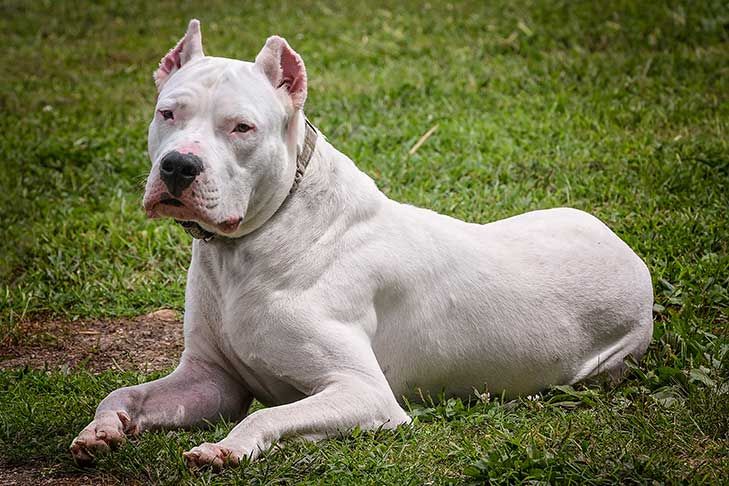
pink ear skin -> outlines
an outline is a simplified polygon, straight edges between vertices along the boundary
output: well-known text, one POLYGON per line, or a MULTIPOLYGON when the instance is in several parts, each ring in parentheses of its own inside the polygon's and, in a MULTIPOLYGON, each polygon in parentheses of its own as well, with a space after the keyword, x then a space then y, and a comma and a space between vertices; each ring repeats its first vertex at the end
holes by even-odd
POLYGON ((171 75, 187 63, 194 59, 204 56, 202 45, 202 41, 200 27, 200 22, 196 19, 192 19, 189 24, 186 34, 161 60, 158 68, 154 74, 154 78, 158 91, 161 91, 164 84, 171 75))
POLYGON ((265 74, 276 89, 284 87, 289 95, 294 109, 299 110, 303 108, 307 94, 307 77, 305 67, 302 59, 288 44, 286 40, 278 36, 273 36, 268 38, 264 47, 255 59, 255 63, 265 74))

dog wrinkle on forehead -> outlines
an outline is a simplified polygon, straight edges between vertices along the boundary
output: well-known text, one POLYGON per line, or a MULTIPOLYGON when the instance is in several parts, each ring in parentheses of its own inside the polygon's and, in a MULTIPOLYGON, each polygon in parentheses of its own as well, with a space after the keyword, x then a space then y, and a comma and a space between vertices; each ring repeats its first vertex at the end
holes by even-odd
POLYGON ((158 104, 162 106, 169 106, 178 109, 188 106, 198 104, 199 100, 206 98, 206 94, 211 90, 206 85, 205 79, 207 76, 192 79, 194 80, 184 79, 173 79, 174 85, 171 81, 160 94, 158 100, 158 104))
POLYGON ((267 79, 255 69, 253 63, 222 58, 204 58, 184 68, 171 78, 160 97, 160 101, 167 99, 191 108, 194 104, 198 109, 206 105, 214 114, 216 120, 226 120, 241 119, 259 125, 265 121, 277 119, 286 114, 286 108, 267 79))
POLYGON ((262 83, 262 76, 253 69, 253 65, 248 63, 234 63, 230 65, 219 74, 218 85, 221 89, 229 88, 235 92, 252 96, 259 97, 263 95, 268 91, 273 89, 270 83, 262 83))
POLYGON ((158 104, 165 106, 172 105, 177 109, 195 107, 199 107, 204 104, 203 100, 210 98, 210 93, 215 92, 215 87, 220 77, 220 73, 216 70, 199 73, 189 72, 183 77, 177 79, 173 79, 174 83, 165 89, 159 97, 158 104))
POLYGON ((205 57, 184 66, 171 77, 168 83, 171 88, 193 84, 202 87, 209 88, 213 86, 220 75, 221 71, 225 70, 228 65, 222 58, 205 57))
POLYGON ((253 118, 249 121, 257 121, 261 123, 265 121, 276 119, 284 113, 285 109, 276 96, 274 90, 263 88, 258 84, 247 78, 247 74, 231 72, 227 74, 225 81, 221 80, 211 97, 215 104, 215 112, 219 117, 227 119, 244 118, 253 118))

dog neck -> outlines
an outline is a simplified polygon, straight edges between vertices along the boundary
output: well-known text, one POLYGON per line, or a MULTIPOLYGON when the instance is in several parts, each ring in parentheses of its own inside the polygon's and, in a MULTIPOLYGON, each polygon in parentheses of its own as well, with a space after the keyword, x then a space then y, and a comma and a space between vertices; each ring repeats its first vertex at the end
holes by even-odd
POLYGON ((318 275, 317 267, 323 262, 330 261, 325 254, 344 250, 336 242, 345 240, 344 234, 354 228, 362 228, 361 223, 377 215, 387 200, 369 176, 359 170, 351 160, 336 149, 320 134, 307 169, 294 194, 286 199, 277 212, 255 231, 237 239, 215 238, 210 241, 194 240, 193 249, 193 259, 201 262, 201 267, 217 275, 251 265, 257 273, 281 280, 285 286, 318 275))

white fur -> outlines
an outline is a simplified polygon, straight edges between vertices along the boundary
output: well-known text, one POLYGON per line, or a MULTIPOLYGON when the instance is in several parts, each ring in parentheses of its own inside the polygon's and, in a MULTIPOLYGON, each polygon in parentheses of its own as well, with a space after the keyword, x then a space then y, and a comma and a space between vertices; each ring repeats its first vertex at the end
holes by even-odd
POLYGON ((222 416, 240 420, 254 397, 271 407, 248 415, 221 443, 206 443, 185 454, 190 463, 219 465, 246 456, 254 457, 280 439, 295 436, 325 438, 358 426, 363 428, 390 427, 410 421, 398 402, 422 389, 423 393, 468 396, 475 388, 509 396, 534 393, 550 385, 569 384, 606 372, 619 373, 626 355, 642 356, 651 338, 653 297, 650 274, 641 259, 599 220, 583 212, 565 208, 533 212, 484 225, 472 224, 388 199, 363 172, 321 136, 299 189, 281 205, 291 186, 297 148, 303 141, 303 116, 254 64, 201 56, 166 81, 157 105, 183 106, 177 125, 164 125, 157 115, 150 128, 149 147, 153 164, 145 200, 152 215, 169 215, 153 205, 154 191, 164 191, 156 174, 159 158, 178 145, 198 140, 206 168, 197 187, 215 201, 215 207, 196 220, 208 229, 219 232, 215 223, 239 214, 243 219, 230 238, 194 242, 185 303, 185 348, 179 368, 161 380, 115 391, 100 404, 96 419, 71 446, 78 460, 102 446, 92 431, 104 430, 108 438, 152 428, 189 426, 222 416), (258 128, 252 136, 232 139, 221 128, 226 117, 251 119, 258 128))

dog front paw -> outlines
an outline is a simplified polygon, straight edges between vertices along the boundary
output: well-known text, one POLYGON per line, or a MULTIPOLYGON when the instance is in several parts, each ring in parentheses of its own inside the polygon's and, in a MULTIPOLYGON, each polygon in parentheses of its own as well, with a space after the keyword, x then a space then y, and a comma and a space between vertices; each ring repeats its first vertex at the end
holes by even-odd
POLYGON ((125 430, 131 422, 129 415, 123 411, 107 411, 99 414, 88 426, 84 428, 72 442, 70 446, 70 450, 76 463, 80 466, 86 466, 92 463, 95 457, 98 453, 104 453, 110 450, 115 449, 126 441, 126 437, 125 430))
POLYGON ((236 451, 219 443, 209 443, 207 442, 195 447, 183 454, 188 467, 195 469, 209 466, 218 471, 227 466, 236 466, 246 454, 241 451, 236 451))

